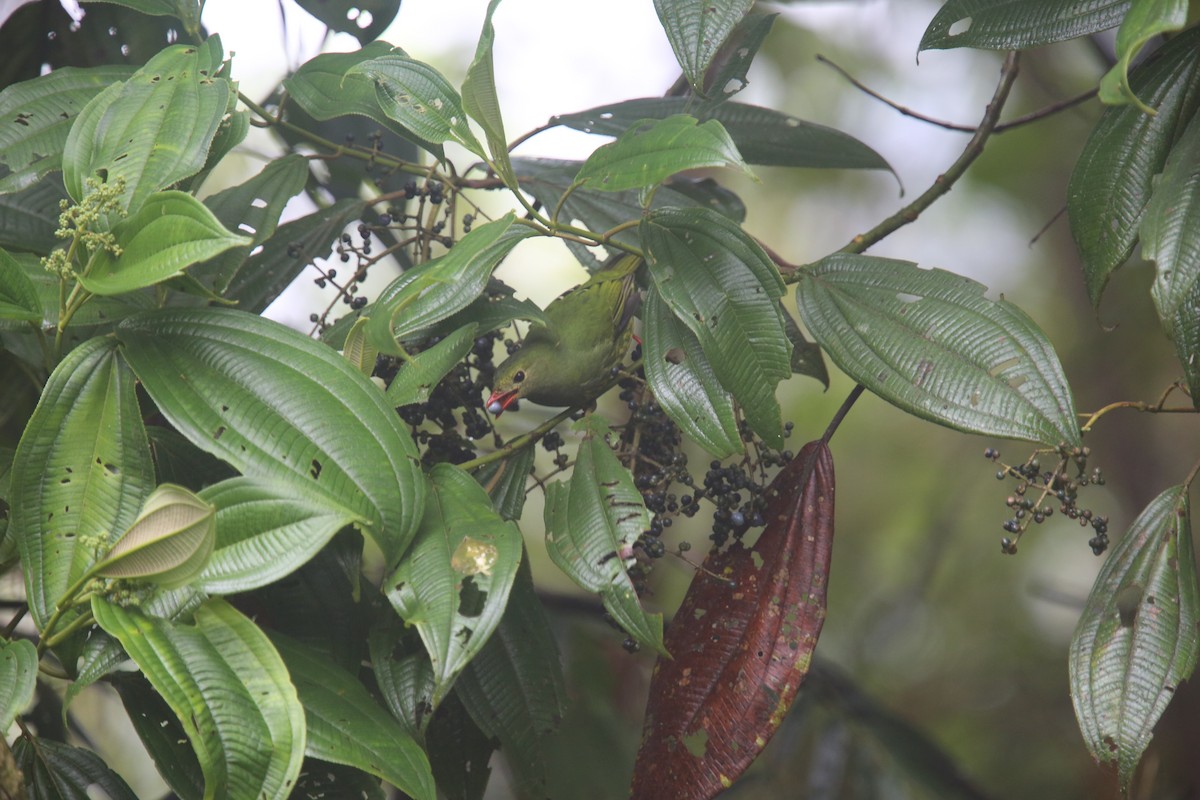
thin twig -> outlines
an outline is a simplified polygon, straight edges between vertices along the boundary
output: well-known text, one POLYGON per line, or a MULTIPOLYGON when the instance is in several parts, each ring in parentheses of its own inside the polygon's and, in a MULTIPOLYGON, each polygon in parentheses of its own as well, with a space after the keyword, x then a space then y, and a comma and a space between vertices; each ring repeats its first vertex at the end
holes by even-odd
MULTIPOLYGON (((859 90, 905 116, 948 130, 969 133, 975 132, 978 127, 948 122, 931 117, 903 106, 871 89, 848 73, 845 69, 822 55, 816 55, 817 61, 832 68, 859 90)), ((995 125, 993 132, 997 134, 1037 121, 1080 104, 1096 96, 1098 89, 1094 88, 1088 91, 1018 117, 1005 123, 995 125)))
POLYGON ((898 229, 915 221, 924 210, 949 191, 982 152, 985 144, 995 128, 1018 72, 1018 52, 1010 51, 1004 60, 999 83, 980 123, 961 155, 927 190, 910 203, 869 231, 855 237, 838 252, 861 253, 898 229))

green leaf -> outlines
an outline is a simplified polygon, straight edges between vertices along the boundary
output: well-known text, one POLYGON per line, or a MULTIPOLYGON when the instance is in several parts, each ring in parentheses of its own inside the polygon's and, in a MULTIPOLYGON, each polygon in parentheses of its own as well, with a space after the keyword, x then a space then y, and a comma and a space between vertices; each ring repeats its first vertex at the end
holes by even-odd
POLYGON ((124 352, 150 396, 172 425, 198 446, 228 462, 245 475, 279 483, 339 513, 370 521, 365 526, 392 566, 407 547, 421 518, 426 484, 411 437, 376 386, 331 349, 277 323, 243 312, 226 309, 171 309, 126 320, 117 330, 124 352))
POLYGON ((363 685, 351 674, 317 651, 281 636, 273 636, 276 647, 286 663, 304 709, 308 728, 307 755, 329 762, 352 766, 388 781, 417 800, 436 800, 435 785, 427 757, 415 740, 371 696, 363 685))
POLYGON ((925 31, 918 51, 964 47, 999 50, 1025 49, 1088 35, 1115 27, 1120 24, 1131 4, 1128 0, 980 0, 948 0, 938 12, 925 31))
POLYGON ((742 450, 734 409, 732 397, 720 384, 696 336, 673 315, 656 289, 647 293, 643 311, 643 362, 647 381, 657 402, 686 435, 693 439, 715 458, 725 458, 742 450))
POLYGON ((0 248, 0 319, 9 319, 40 323, 43 319, 42 304, 35 287, 25 270, 14 257, 4 250, 0 248))
POLYGON ((347 70, 346 76, 363 75, 374 81, 378 105, 385 115, 426 141, 441 144, 447 141, 455 141, 479 157, 486 157, 486 152, 470 128, 467 115, 458 92, 436 69, 425 63, 400 54, 389 54, 358 63, 347 70))
POLYGON ((685 76, 697 94, 706 97, 705 72, 727 38, 751 9, 754 0, 719 0, 707 2, 696 0, 655 0, 655 8, 672 48, 685 76))
POLYGON ((1148 41, 1160 35, 1181 29, 1187 21, 1189 0, 1133 0, 1123 20, 1116 39, 1117 62, 1100 81, 1099 97, 1105 104, 1116 105, 1133 104, 1145 113, 1153 114, 1154 110, 1139 99, 1129 85, 1129 68, 1132 61, 1148 41))
MULTIPOLYGON (((110 325, 129 315, 153 308, 155 300, 152 292, 136 291, 127 294, 109 297, 95 296, 80 308, 68 322, 68 329, 91 328, 110 325)), ((27 253, 9 253, 34 289, 41 307, 41 327, 51 329, 59 323, 60 281, 58 276, 47 271, 37 256, 27 253)), ((28 330, 28 323, 9 320, 0 317, 0 330, 28 330)))
POLYGON ((1176 486, 1163 492, 1140 513, 1101 568, 1073 636, 1070 649, 1071 694, 1081 731, 1094 759, 1116 765, 1123 792, 1127 788, 1155 727, 1180 682, 1192 675, 1200 648, 1196 633, 1200 618, 1200 602, 1194 558, 1187 486, 1176 486))
POLYGON ((463 84, 462 97, 464 109, 483 129, 496 172, 510 189, 517 190, 517 183, 512 167, 496 90, 492 54, 495 35, 491 19, 501 0, 491 0, 487 9, 475 56, 468 70, 463 84))
POLYGON ((357 317, 354 321, 343 343, 342 354, 350 364, 363 374, 370 377, 374 371, 378 356, 378 350, 367 342, 366 333, 367 318, 357 317))
POLYGON ((755 13, 752 9, 738 24, 723 43, 706 71, 706 93, 712 95, 711 102, 722 102, 748 86, 748 72, 754 58, 768 35, 778 14, 755 13))
POLYGON ((585 434, 569 482, 560 481, 547 485, 544 517, 547 549, 552 561, 583 589, 600 596, 605 608, 621 627, 637 641, 661 654, 666 654, 662 639, 662 616, 644 611, 627 570, 633 563, 633 544, 650 523, 650 518, 630 472, 617 459, 604 438, 610 433, 602 417, 592 414, 574 425, 585 434))
POLYGON ((358 222, 367 204, 357 199, 346 199, 280 226, 273 236, 262 244, 262 250, 244 261, 231 278, 224 294, 227 299, 237 302, 242 310, 260 314, 316 259, 327 258, 346 226, 358 222))
POLYGON ((751 174, 732 140, 719 122, 712 120, 701 124, 694 118, 684 113, 660 120, 646 119, 633 124, 616 141, 600 147, 585 162, 575 180, 598 191, 618 191, 652 187, 678 172, 707 167, 737 166, 751 174))
POLYGON ((499 741, 507 763, 527 797, 545 797, 547 747, 559 729, 568 704, 560 656, 550 623, 535 590, 528 560, 523 559, 511 592, 507 608, 495 634, 459 678, 455 691, 473 720, 488 736, 499 741))
POLYGON ((100 91, 112 83, 123 81, 134 71, 126 66, 113 65, 82 69, 65 67, 33 79, 10 85, 0 92, 0 194, 15 192, 37 184, 49 174, 62 168, 62 154, 71 125, 85 105, 100 91))
POLYGON ((215 508, 185 488, 170 484, 159 485, 151 494, 138 517, 95 568, 98 575, 112 578, 145 579, 168 589, 189 583, 200 572, 212 551, 216 537, 215 508))
POLYGON ((395 407, 427 402, 434 389, 444 376, 467 356, 474 343, 476 325, 470 324, 458 329, 430 348, 416 355, 402 366, 388 387, 386 394, 388 401, 395 407))
POLYGON ((114 83, 91 100, 78 115, 67 138, 63 159, 64 181, 71 197, 80 202, 86 193, 85 179, 100 175, 107 184, 123 178, 125 186, 120 205, 126 211, 134 215, 150 195, 198 172, 205 164, 210 147, 235 92, 226 77, 213 77, 221 66, 222 52, 219 37, 213 35, 201 46, 175 45, 163 49, 124 83, 114 83))
POLYGON ((403 621, 393 614, 373 625, 369 633, 368 642, 372 669, 379 692, 393 715, 414 739, 422 742, 434 708, 435 678, 431 661, 418 635, 403 621))
MULTIPOLYGON (((637 191, 601 192, 574 186, 573 182, 582 162, 518 158, 513 161, 523 190, 529 192, 547 208, 561 208, 559 216, 564 219, 577 219, 592 231, 609 231, 624 223, 641 218, 643 213, 642 200, 637 191)), ((737 222, 745 220, 745 207, 737 196, 723 189, 712 180, 694 181, 677 177, 657 189, 652 198, 651 209, 700 206, 709 208, 737 222)), ((613 235, 614 240, 635 247, 642 247, 637 230, 626 228, 613 235)), ((584 264, 594 257, 581 246, 576 254, 584 264)))
POLYGON ((0 247, 46 255, 61 242, 55 235, 57 227, 61 201, 68 197, 61 181, 43 180, 24 190, 9 194, 0 194, 0 247))
POLYGON ((521 449, 509 457, 486 466, 475 472, 475 478, 488 492, 492 499, 493 506, 504 520, 520 520, 527 494, 526 489, 536 456, 536 450, 532 445, 521 449))
POLYGON ((204 204, 224 229, 250 236, 250 245, 234 248, 211 260, 195 264, 187 273, 218 295, 223 294, 232 278, 243 264, 252 247, 263 245, 275 235, 280 216, 290 199, 301 192, 309 175, 308 160, 296 153, 272 161, 257 175, 242 183, 207 197, 204 204))
POLYGON ((1146 259, 1155 263, 1155 280, 1151 291, 1163 328, 1173 340, 1194 402, 1200 403, 1200 319, 1196 312, 1200 305, 1200 114, 1192 120, 1170 153, 1144 214, 1141 226, 1142 253, 1146 259))
POLYGON ((785 327, 788 337, 792 344, 791 368, 793 373, 808 376, 820 381, 827 391, 830 384, 829 377, 820 346, 808 340, 790 314, 785 312, 784 317, 785 327))
POLYGON ((377 38, 394 20, 401 4, 400 0, 297 0, 298 5, 326 25, 332 30, 349 34, 357 38, 361 45, 365 45, 377 38))
POLYGON ((797 287, 797 304, 806 327, 844 372, 892 404, 919 417, 967 432, 1039 442, 1052 446, 1062 442, 1077 446, 1081 439, 1072 396, 1057 355, 1037 325, 1014 304, 984 298, 985 286, 944 270, 925 270, 910 262, 858 255, 834 254, 803 273, 797 287))
POLYGON ((53 613, 58 600, 93 564, 97 550, 105 551, 115 538, 132 524, 154 485, 154 472, 136 393, 134 374, 117 356, 115 341, 95 337, 72 350, 52 373, 17 448, 13 463, 10 521, 21 557, 27 597, 34 620, 40 631, 53 613))
POLYGON ((291 76, 283 81, 283 85, 289 97, 315 119, 324 121, 347 115, 365 116, 380 124, 384 128, 420 145, 441 160, 445 159, 441 143, 423 138, 389 118, 383 111, 377 98, 374 80, 365 74, 351 71, 358 65, 384 56, 396 55, 403 56, 403 51, 381 41, 374 41, 355 52, 322 54, 306 62, 291 76))
POLYGON ((79 276, 80 284, 96 295, 115 295, 154 285, 182 272, 187 266, 213 257, 232 248, 251 245, 251 238, 230 233, 203 204, 190 195, 174 190, 155 193, 147 198, 139 211, 113 228, 112 233, 122 252, 117 258, 107 251, 97 252, 87 270, 79 276))
POLYGON ((619 136, 644 119, 666 119, 679 114, 692 113, 702 121, 716 120, 721 123, 746 163, 773 166, 812 168, 879 169, 894 171, 883 157, 856 139, 835 129, 802 120, 772 109, 729 101, 708 109, 695 109, 695 99, 684 97, 656 97, 635 99, 550 118, 551 123, 594 134, 619 136))
MULTIPOLYGON (((204 795, 204 775, 195 752, 190 745, 187 733, 172 709, 141 673, 136 671, 117 673, 110 681, 118 693, 129 720, 160 775, 181 800, 201 800, 204 795)), ((128 657, 119 646, 114 646, 120 662, 128 661, 128 657)))
POLYGON ((85 3, 101 2, 112 3, 152 16, 171 16, 183 22, 186 30, 190 33, 197 35, 200 31, 200 21, 202 1, 196 0, 80 0, 85 3))
POLYGON ((647 216, 640 227, 651 277, 662 299, 697 338, 719 381, 738 400, 752 429, 774 448, 783 445, 781 411, 774 394, 778 383, 791 375, 789 343, 779 300, 783 292, 783 282, 769 257, 738 225, 706 209, 667 209, 647 216))
POLYGON ((24 773, 28 795, 31 800, 53 799, 82 800, 99 795, 115 800, 138 800, 136 795, 119 775, 112 770, 99 755, 92 751, 43 738, 32 739, 22 736, 13 744, 13 754, 20 769, 24 773))
POLYGON ((492 272, 520 241, 535 234, 532 229, 523 225, 514 227, 514 215, 510 213, 495 221, 474 228, 447 253, 403 274, 381 292, 370 313, 367 332, 369 341, 383 353, 401 354, 396 341, 415 337, 436 323, 465 308, 485 291, 492 272))
POLYGON ((274 582, 290 574, 313 558, 340 529, 361 520, 340 507, 323 501, 319 495, 298 493, 293 486, 275 481, 239 477, 223 481, 203 490, 199 496, 216 507, 216 542, 211 556, 195 581, 195 586, 211 594, 226 594, 248 591, 274 582))
POLYGON ((420 529, 410 551, 384 582, 388 599, 402 620, 416 627, 432 660, 435 685, 432 703, 436 709, 463 668, 480 652, 501 619, 522 553, 522 537, 514 522, 503 520, 493 509, 489 495, 466 473, 451 464, 437 464, 431 472, 432 487, 420 529))
POLYGON ((0 642, 0 730, 6 730, 12 725, 13 721, 33 700, 36 687, 38 656, 36 649, 32 642, 22 639, 0 642))
POLYGON ((204 774, 205 797, 288 797, 299 773, 305 748, 305 717, 296 693, 280 656, 262 630, 223 600, 213 598, 195 611, 195 626, 177 624, 93 597, 91 610, 101 627, 116 638, 174 712, 191 742, 204 774))
POLYGON ((468 714, 456 694, 451 693, 431 721, 427 735, 427 746, 439 791, 446 797, 455 800, 483 800, 491 775, 490 758, 499 745, 495 739, 486 735, 468 714))

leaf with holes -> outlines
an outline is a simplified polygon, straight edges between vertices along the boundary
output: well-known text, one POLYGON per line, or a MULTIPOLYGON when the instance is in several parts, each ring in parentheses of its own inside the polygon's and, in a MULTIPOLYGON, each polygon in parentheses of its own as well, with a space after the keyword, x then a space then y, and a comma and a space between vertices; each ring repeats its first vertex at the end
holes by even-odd
POLYGON ((654 6, 671 46, 687 80, 698 95, 706 97, 705 73, 727 39, 753 6, 753 0, 730 0, 714 3, 691 0, 655 0, 654 6))
POLYGON ((547 550, 554 563, 582 588, 599 596, 608 612, 627 633, 643 645, 663 654, 661 614, 648 613, 641 605, 627 569, 633 564, 633 544, 650 523, 649 515, 631 474, 619 461, 604 439, 611 433, 602 417, 592 414, 575 423, 574 429, 585 433, 569 482, 558 481, 547 486, 544 514, 547 550))
POLYGON ((14 456, 10 504, 10 524, 20 555, 30 611, 39 629, 46 624, 64 592, 94 564, 97 549, 106 550, 120 533, 132 524, 154 486, 154 469, 138 403, 135 375, 117 355, 116 342, 98 336, 73 349, 51 374, 38 405, 26 427, 14 456))
POLYGON ((0 642, 0 730, 7 730, 15 718, 33 701, 36 684, 38 657, 36 648, 31 641, 20 639, 15 639, 7 642, 0 642))
POLYGON ((832 455, 823 441, 808 443, 776 477, 767 491, 766 526, 751 547, 737 540, 723 550, 711 551, 695 576, 667 634, 666 644, 674 658, 658 658, 652 678, 643 738, 635 766, 631 798, 671 797, 686 800, 713 797, 743 773, 778 729, 807 674, 826 613, 826 593, 834 531, 834 471, 832 455))
POLYGON ((225 460, 245 475, 278 483, 344 517, 366 520, 364 527, 393 567, 411 541, 422 514, 426 484, 413 439, 375 385, 330 348, 280 324, 236 309, 199 309, 168 309, 127 319, 116 331, 124 353, 152 399, 173 426, 199 447, 225 460))
POLYGON ((500 621, 522 554, 522 538, 514 522, 503 520, 492 508, 491 500, 475 480, 452 464, 437 464, 430 473, 431 489, 419 531, 408 553, 384 583, 388 600, 401 618, 416 627, 432 660, 435 686, 432 702, 436 709, 463 668, 479 653, 500 621))
POLYGON ((797 287, 797 305, 808 329, 843 372, 892 404, 916 416, 962 431, 1040 442, 1052 446, 1062 442, 1077 446, 1081 440, 1073 399, 1057 354, 1037 325, 1017 307, 1004 300, 992 301, 984 297, 985 287, 965 277, 942 270, 923 269, 908 261, 835 253, 802 272, 797 287))
POLYGON ((1117 27, 1132 4, 1127 0, 1058 0, 1049 3, 1044 0, 948 0, 937 13, 926 29, 919 46, 919 50, 967 47, 998 50, 1025 49, 1088 35, 1117 27))
POLYGON ((395 18, 401 4, 399 0, 297 0, 298 5, 326 25, 332 30, 352 35, 363 45, 370 43, 386 30, 395 18))
POLYGON ((1151 739, 1154 728, 1181 681, 1191 676, 1200 652, 1200 601, 1194 557, 1187 486, 1176 486, 1162 493, 1140 513, 1101 568, 1072 638, 1069 661, 1072 697, 1078 722, 1090 752, 1098 761, 1116 766, 1123 792, 1127 788, 1139 761, 1151 739))

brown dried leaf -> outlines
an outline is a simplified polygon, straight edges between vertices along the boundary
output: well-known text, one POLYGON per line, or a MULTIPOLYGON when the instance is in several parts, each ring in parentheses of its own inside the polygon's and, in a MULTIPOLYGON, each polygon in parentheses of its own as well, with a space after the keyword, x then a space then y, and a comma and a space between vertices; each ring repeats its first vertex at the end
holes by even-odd
POLYGON ((749 548, 738 541, 723 551, 711 552, 693 582, 664 640, 674 659, 660 658, 654 670, 642 745, 637 758, 631 792, 633 800, 668 797, 684 800, 708 799, 731 785, 756 758, 781 723, 809 669, 812 654, 825 616, 826 590, 833 532, 835 482, 832 455, 824 442, 810 442, 768 487, 767 524, 759 538, 749 548))

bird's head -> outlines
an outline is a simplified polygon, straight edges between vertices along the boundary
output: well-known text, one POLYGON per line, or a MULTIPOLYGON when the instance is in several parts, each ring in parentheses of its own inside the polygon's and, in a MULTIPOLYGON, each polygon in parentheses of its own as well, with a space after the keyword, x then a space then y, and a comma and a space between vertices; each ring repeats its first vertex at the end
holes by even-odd
POLYGON ((520 351, 500 365, 496 373, 493 390, 486 404, 488 411, 497 417, 520 398, 528 395, 535 390, 539 377, 538 365, 535 360, 523 357, 520 351))

